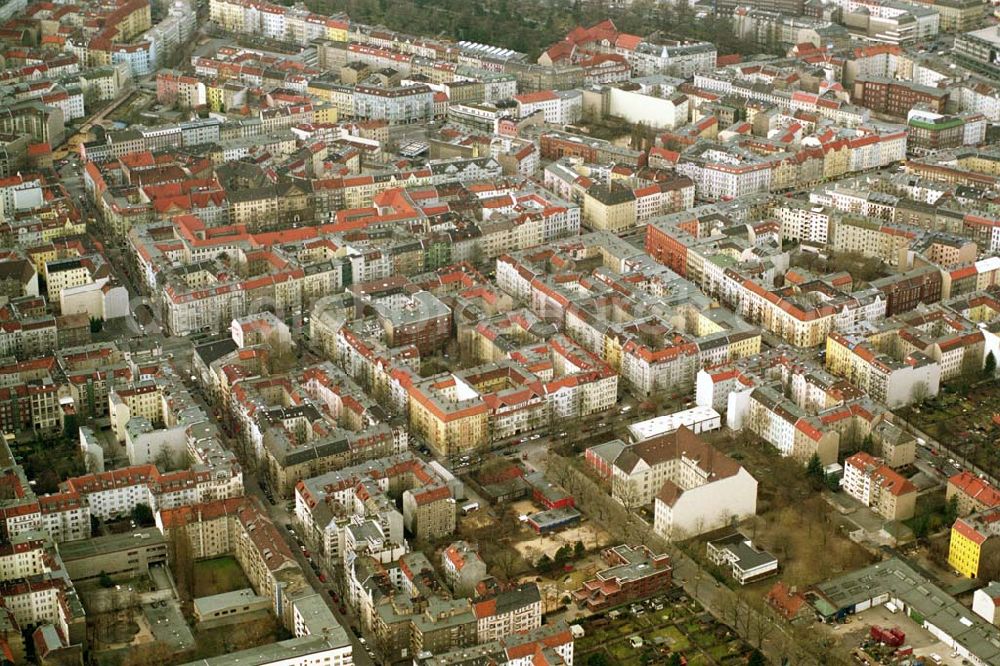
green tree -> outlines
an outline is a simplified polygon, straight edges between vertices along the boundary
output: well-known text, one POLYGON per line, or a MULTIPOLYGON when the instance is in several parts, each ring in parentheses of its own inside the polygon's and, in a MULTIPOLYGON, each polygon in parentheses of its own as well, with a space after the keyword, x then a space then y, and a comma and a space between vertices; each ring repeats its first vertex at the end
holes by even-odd
POLYGON ((75 414, 68 414, 64 416, 63 423, 63 429, 64 437, 76 446, 77 439, 79 436, 79 430, 78 421, 75 414))
POLYGON ((574 555, 578 558, 582 557, 585 553, 585 547, 582 541, 576 541, 574 548, 574 555))
POLYGON ((99 584, 104 588, 109 588, 114 587, 115 584, 111 577, 108 575, 106 571, 102 570, 99 575, 99 584))
POLYGON ((958 516, 959 511, 958 504, 958 499, 957 495, 953 495, 946 504, 943 515, 943 521, 945 525, 950 526, 954 523, 958 516))
POLYGON ((991 350, 987 355, 985 359, 983 371, 984 376, 991 379, 995 374, 997 363, 994 353, 991 350))
POLYGON ((536 563, 536 568, 540 571, 545 572, 551 569, 553 561, 547 554, 543 554, 536 563))
POLYGON ((150 506, 144 503, 139 503, 132 509, 131 516, 132 520, 139 526, 144 527, 149 527, 154 525, 155 523, 153 512, 150 506))
POLYGON ((587 666, 612 666, 604 652, 597 652, 589 656, 587 662, 587 666))
POLYGON ((815 490, 821 489, 825 484, 825 474, 823 466, 818 454, 814 453, 808 462, 806 472, 807 477, 815 490))
POLYGON ((104 322, 99 318, 90 318, 90 333, 98 333, 102 331, 104 322))
POLYGON ((748 666, 766 666, 767 663, 763 655, 759 650, 755 649, 750 655, 748 662, 748 666))

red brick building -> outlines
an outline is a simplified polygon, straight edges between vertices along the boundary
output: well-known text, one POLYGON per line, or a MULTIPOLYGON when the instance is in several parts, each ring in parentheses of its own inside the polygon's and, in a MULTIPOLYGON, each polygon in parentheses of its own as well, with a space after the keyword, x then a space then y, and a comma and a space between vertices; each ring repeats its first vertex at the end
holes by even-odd
POLYGON ((651 223, 646 226, 645 250, 653 259, 669 268, 682 277, 686 277, 687 253, 687 246, 667 230, 651 223))
POLYGON ((578 157, 590 163, 598 161, 596 148, 586 142, 569 140, 568 136, 549 133, 543 133, 540 138, 541 157, 551 160, 557 160, 565 156, 578 157))
POLYGON ((596 611, 635 600, 647 598, 664 592, 672 583, 672 570, 669 556, 665 554, 654 555, 647 546, 631 546, 623 544, 605 550, 601 555, 610 568, 599 571, 595 578, 585 581, 582 587, 574 591, 573 595, 578 605, 591 611, 596 611))
POLYGON ((942 292, 942 278, 940 270, 935 266, 927 266, 907 273, 893 276, 874 281, 871 285, 882 292, 886 300, 886 316, 890 317, 900 313, 912 310, 920 303, 928 304, 940 301, 942 292))
POLYGON ((853 101, 876 112, 901 117, 906 117, 910 109, 919 104, 927 104, 935 113, 942 113, 949 97, 948 91, 906 82, 879 78, 855 79, 853 101))

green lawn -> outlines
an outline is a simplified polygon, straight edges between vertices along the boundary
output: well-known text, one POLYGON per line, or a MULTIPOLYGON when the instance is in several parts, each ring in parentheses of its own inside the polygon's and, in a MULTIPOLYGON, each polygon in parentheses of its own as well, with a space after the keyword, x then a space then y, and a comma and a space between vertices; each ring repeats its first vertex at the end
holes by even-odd
POLYGON ((230 556, 196 561, 194 565, 194 588, 195 596, 208 596, 250 587, 249 582, 235 558, 230 556))

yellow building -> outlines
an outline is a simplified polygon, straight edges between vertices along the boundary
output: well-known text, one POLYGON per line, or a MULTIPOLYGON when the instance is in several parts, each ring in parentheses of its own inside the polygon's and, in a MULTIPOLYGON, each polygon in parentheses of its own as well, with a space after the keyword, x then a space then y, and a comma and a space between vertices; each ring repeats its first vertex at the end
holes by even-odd
POLYGON ((224 111, 224 103, 225 95, 222 81, 213 81, 206 85, 206 102, 211 112, 219 113, 224 111))
POLYGON ((842 143, 824 147, 824 160, 823 177, 829 180, 839 177, 846 173, 849 169, 851 150, 847 141, 843 141, 842 143))
POLYGON ((326 19, 326 38, 332 41, 341 42, 348 42, 349 25, 347 22, 332 18, 326 19))
POLYGON ((977 152, 957 159, 957 166, 961 169, 992 176, 1000 176, 1000 157, 992 153, 985 152, 981 153, 977 152))
POLYGON ((968 578, 976 578, 984 575, 993 576, 997 573, 1000 562, 1000 539, 995 538, 1000 528, 1000 512, 994 512, 975 514, 962 518, 958 518, 952 527, 949 550, 948 561, 953 570, 968 578))
POLYGON ((129 421, 134 418, 143 418, 155 425, 165 423, 163 395, 158 385, 151 381, 145 381, 135 384, 121 387, 108 394, 108 403, 109 419, 112 427, 112 431, 119 442, 124 442, 129 421))
POLYGON ((314 105, 313 109, 314 119, 315 123, 328 123, 332 124, 338 122, 339 114, 338 108, 333 103, 322 104, 314 105))
POLYGON ((89 262, 76 258, 69 258, 56 260, 46 263, 44 276, 47 284, 47 296, 50 302, 56 303, 60 301, 60 293, 67 288, 88 284, 92 282, 91 269, 89 262))

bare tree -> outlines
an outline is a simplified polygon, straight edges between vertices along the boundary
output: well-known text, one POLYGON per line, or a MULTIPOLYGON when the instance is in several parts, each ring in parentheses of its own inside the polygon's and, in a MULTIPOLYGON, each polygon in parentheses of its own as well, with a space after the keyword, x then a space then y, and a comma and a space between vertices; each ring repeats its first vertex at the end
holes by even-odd
POLYGON ((163 472, 168 472, 173 471, 178 468, 175 465, 174 455, 169 448, 164 447, 158 452, 153 461, 157 468, 163 472))
POLYGON ((980 560, 978 577, 982 579, 991 581, 1000 579, 1000 548, 995 543, 992 547, 984 547, 982 556, 980 560))
POLYGON ((745 599, 747 605, 746 638, 757 650, 762 649, 763 643, 776 631, 777 627, 769 609, 761 598, 741 594, 745 599))
POLYGON ((723 620, 737 632, 737 634, 743 637, 747 637, 750 611, 749 604, 743 595, 733 593, 723 594, 719 608, 720 614, 723 620))
POLYGON ((508 547, 496 553, 492 563, 495 574, 499 578, 505 581, 511 581, 518 568, 519 563, 518 558, 508 547))
POLYGON ((270 372, 273 374, 279 374, 291 371, 298 365, 298 360, 291 345, 284 341, 276 331, 269 336, 267 341, 270 348, 268 354, 270 372))
POLYGON ((622 504, 630 514, 641 505, 641 497, 638 485, 633 479, 628 479, 615 476, 612 481, 612 496, 622 504))
POLYGON ((172 558, 172 566, 179 594, 182 600, 187 601, 193 597, 194 587, 194 558, 191 540, 186 528, 181 526, 176 526, 170 530, 170 550, 172 558))

